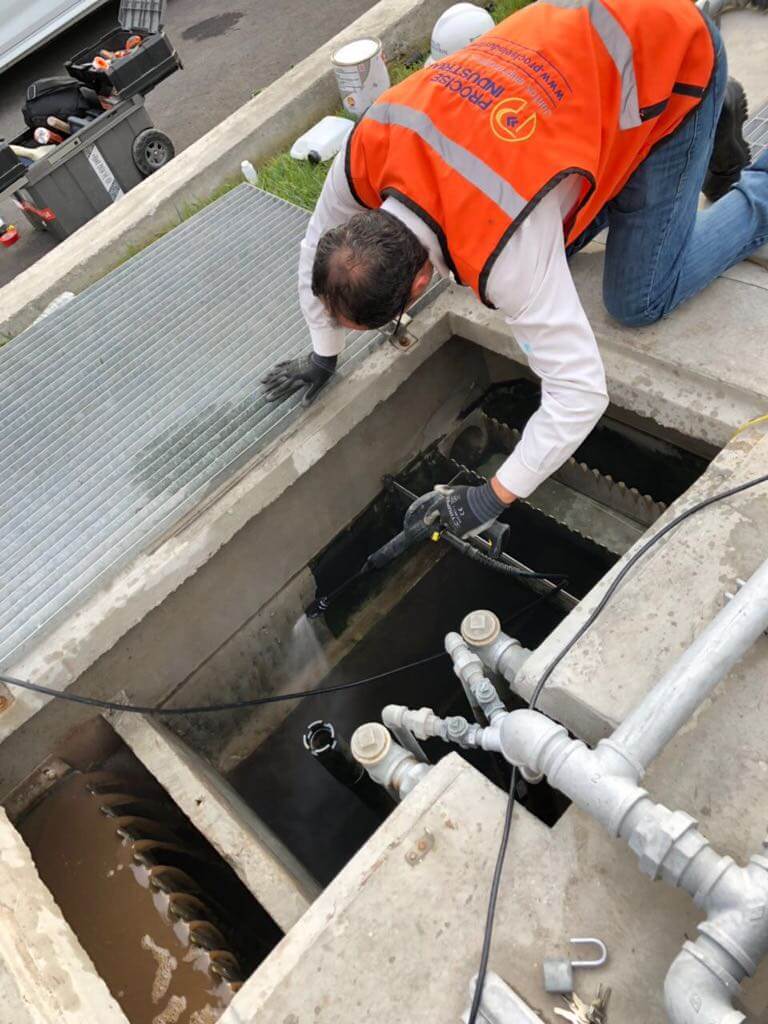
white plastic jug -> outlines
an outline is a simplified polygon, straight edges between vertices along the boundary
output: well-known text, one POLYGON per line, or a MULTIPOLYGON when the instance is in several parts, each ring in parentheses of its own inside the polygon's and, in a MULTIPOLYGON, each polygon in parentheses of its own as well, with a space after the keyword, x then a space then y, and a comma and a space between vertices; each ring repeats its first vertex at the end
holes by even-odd
POLYGON ((290 151, 291 157, 298 160, 307 159, 311 162, 316 163, 330 159, 341 150, 354 125, 354 121, 338 116, 326 116, 296 141, 290 151))

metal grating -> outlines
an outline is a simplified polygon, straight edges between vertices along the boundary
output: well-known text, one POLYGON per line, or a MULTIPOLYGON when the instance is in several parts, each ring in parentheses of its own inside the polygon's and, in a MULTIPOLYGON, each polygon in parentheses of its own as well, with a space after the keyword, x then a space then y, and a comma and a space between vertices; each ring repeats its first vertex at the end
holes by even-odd
POLYGON ((746 123, 744 129, 744 135, 751 147, 751 156, 753 161, 760 155, 768 149, 768 104, 764 104, 746 123))
MULTIPOLYGON (((310 343, 298 303, 296 275, 299 246, 309 214, 251 186, 241 185, 78 296, 64 309, 33 326, 0 351, 0 581, 0 665, 7 668, 47 630, 134 557, 154 544, 298 414, 298 398, 270 407, 261 398, 260 378, 273 363, 306 350, 310 343)), ((352 332, 339 368, 342 375, 383 335, 352 332)))

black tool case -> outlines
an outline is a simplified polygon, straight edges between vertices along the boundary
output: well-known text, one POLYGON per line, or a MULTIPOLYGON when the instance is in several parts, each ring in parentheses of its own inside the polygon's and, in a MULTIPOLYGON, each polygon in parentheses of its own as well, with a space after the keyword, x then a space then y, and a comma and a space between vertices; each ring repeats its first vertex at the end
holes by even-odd
MULTIPOLYGON (((72 77, 71 86, 86 93, 83 83, 93 90, 88 110, 83 111, 82 126, 53 148, 50 153, 26 167, 6 145, 0 141, 0 200, 12 195, 31 224, 61 241, 108 207, 174 156, 172 140, 154 127, 144 105, 144 94, 183 65, 163 31, 165 0, 123 0, 120 7, 120 26, 101 40, 77 54, 66 66, 72 77), (93 70, 91 60, 102 49, 118 49, 132 35, 142 35, 142 45, 104 71, 93 70), (110 102, 101 103, 98 96, 110 95, 110 102)), ((67 80, 45 80, 30 87, 27 105, 41 95, 55 95, 57 89, 67 90, 67 80)), ((35 147, 31 128, 12 140, 11 144, 35 147)), ((38 112, 41 126, 46 122, 49 111, 42 106, 38 112)))
MULTIPOLYGON (((133 153, 136 140, 153 128, 141 95, 120 103, 56 146, 49 155, 25 167, 19 162, 21 174, 3 188, 2 167, 2 150, 0 150, 0 200, 13 195, 30 223, 37 229, 45 230, 58 240, 63 240, 142 181, 145 176, 137 166, 133 153)), ((18 145, 34 147, 33 132, 29 129, 11 141, 18 145)))
POLYGON ((122 100, 127 100, 138 94, 145 95, 158 84, 183 66, 178 54, 163 30, 166 0, 123 0, 120 6, 119 25, 98 41, 84 48, 65 64, 68 73, 103 96, 115 94, 122 100), (93 59, 104 50, 111 52, 123 50, 128 40, 135 35, 142 36, 142 43, 124 57, 113 61, 110 67, 103 69, 93 68, 93 59))
POLYGON ((25 167, 16 155, 12 151, 8 143, 4 140, 0 140, 0 192, 25 176, 25 167))

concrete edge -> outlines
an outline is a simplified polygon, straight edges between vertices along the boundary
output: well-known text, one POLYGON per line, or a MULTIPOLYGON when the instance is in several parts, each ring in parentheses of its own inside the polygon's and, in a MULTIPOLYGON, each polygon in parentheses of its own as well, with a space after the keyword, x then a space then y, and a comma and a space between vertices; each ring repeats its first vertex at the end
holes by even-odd
MULTIPOLYGON (((388 853, 402 842, 421 818, 447 790, 451 788, 462 773, 477 771, 453 751, 438 762, 403 803, 399 804, 388 818, 346 865, 303 917, 301 927, 290 932, 247 981, 220 1019, 219 1024, 244 1024, 258 1019, 273 992, 300 961, 304 952, 321 938, 335 918, 352 904, 388 853)), ((504 798, 499 790, 499 800, 504 798)))
POLYGON ((321 891, 320 887, 299 862, 238 795, 231 786, 198 755, 166 728, 148 717, 123 712, 109 716, 110 724, 198 830, 203 834, 282 930, 286 932, 298 921, 321 891))
POLYGON ((40 878, 29 850, 0 806, 0 994, 2 998, 0 1019, 15 1024, 82 1024, 129 1024, 126 1018, 40 878))
POLYGON ((78 293, 119 264, 126 257, 128 248, 147 244, 183 219, 186 206, 206 200, 216 188, 239 175, 241 161, 246 158, 257 164, 291 144, 302 132, 341 103, 329 56, 334 49, 357 36, 375 35, 391 53, 429 37, 435 20, 449 4, 448 0, 380 0, 379 3, 249 101, 168 164, 86 225, 0 290, 0 340, 11 338, 25 329, 56 295, 66 290, 78 293))
MULTIPOLYGON (((420 317, 411 324, 410 333, 418 342, 404 353, 386 342, 372 351, 350 375, 328 391, 327 397, 305 414, 202 505, 199 515, 184 522, 151 552, 140 556, 104 589, 95 593, 67 619, 40 639, 34 649, 6 668, 8 674, 62 691, 217 552, 252 518, 280 497, 283 492, 384 401, 449 338, 445 323, 419 325, 420 317)), ((13 702, 0 719, 0 742, 12 734, 52 698, 16 689, 13 702)))

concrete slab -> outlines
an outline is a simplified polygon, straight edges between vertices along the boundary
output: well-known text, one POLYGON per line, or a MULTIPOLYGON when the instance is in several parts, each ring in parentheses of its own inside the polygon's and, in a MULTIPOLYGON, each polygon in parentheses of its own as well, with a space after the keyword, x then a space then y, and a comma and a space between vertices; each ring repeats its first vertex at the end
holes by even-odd
POLYGON ((299 863, 244 802, 229 784, 200 757, 171 732, 151 718, 122 712, 110 718, 116 731, 191 822, 206 838, 284 932, 297 922, 320 891, 319 887, 299 863))
MULTIPOLYGON (((453 753, 443 759, 344 869, 293 930, 256 971, 221 1018, 220 1024, 242 1024, 259 1019, 289 1024, 357 1024, 405 1019, 416 1024, 459 1021, 467 1003, 469 981, 477 969, 490 879, 503 819, 505 795, 453 753), (435 844, 414 867, 405 858, 428 831, 435 844)), ((609 946, 609 964, 601 970, 577 972, 578 992, 591 1001, 599 983, 612 985, 611 1021, 658 1024, 665 1019, 661 996, 664 974, 698 918, 688 898, 640 875, 632 854, 579 812, 570 809, 552 830, 519 808, 515 818, 498 908, 490 966, 546 1021, 555 1024, 554 1007, 563 1003, 543 991, 541 966, 544 956, 566 954, 570 936, 597 935, 609 946)))
POLYGON ((40 879, 28 849, 0 806, 0 1024, 95 1024, 128 1024, 127 1020, 40 879))
MULTIPOLYGON (((559 665, 543 693, 540 706, 590 743, 607 734, 639 701, 719 610, 738 578, 747 578, 766 557, 765 537, 768 526, 768 485, 763 485, 708 508, 681 525, 640 562, 591 629, 559 665)), ((710 838, 725 852, 744 861, 764 840, 768 806, 763 797, 768 769, 768 723, 761 713, 768 662, 768 639, 762 637, 648 772, 647 786, 665 802, 699 817, 710 838)), ((768 431, 763 423, 744 432, 717 458, 703 478, 654 525, 649 535, 661 529, 676 514, 700 500, 768 472, 768 431)), ((521 691, 527 696, 553 657, 576 631, 623 563, 623 559, 525 664, 520 680, 521 691)))
MULTIPOLYGON (((613 404, 718 447, 724 445, 740 425, 765 411, 768 392, 768 362, 765 358, 765 319, 768 315, 768 274, 757 267, 720 279, 665 320, 644 329, 622 327, 609 316, 602 303, 602 252, 596 247, 572 260, 572 269, 584 306, 596 335, 605 366, 609 394, 613 404)), ((437 320, 447 314, 454 333, 526 365, 524 357, 512 340, 512 331, 501 316, 481 306, 467 290, 455 288, 439 298, 424 319, 437 320)))

